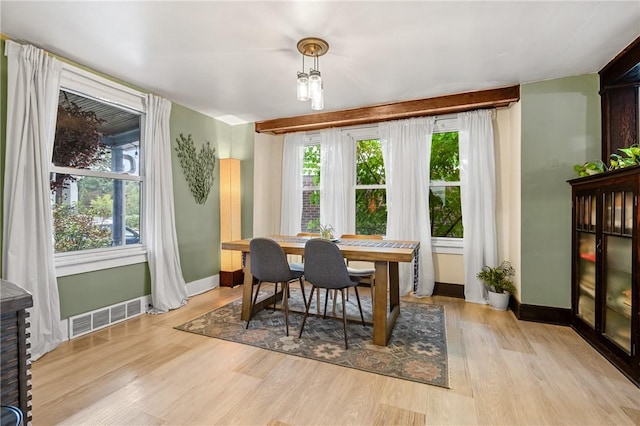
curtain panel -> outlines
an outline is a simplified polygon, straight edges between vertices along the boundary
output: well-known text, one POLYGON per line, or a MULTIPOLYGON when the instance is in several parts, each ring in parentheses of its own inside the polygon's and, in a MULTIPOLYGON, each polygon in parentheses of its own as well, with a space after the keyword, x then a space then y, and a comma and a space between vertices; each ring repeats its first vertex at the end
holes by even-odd
POLYGON ((428 117, 379 123, 379 128, 386 174, 387 196, 387 239, 418 240, 420 244, 420 252, 417 260, 419 267, 419 277, 415 283, 413 265, 403 263, 399 265, 400 281, 400 291, 402 295, 412 292, 418 297, 431 296, 435 285, 435 276, 432 255, 430 221, 428 198, 429 194, 431 137, 435 121, 434 117, 428 117))
POLYGON ((145 241, 151 278, 152 313, 160 313, 181 307, 187 303, 188 295, 181 269, 175 225, 173 186, 171 170, 171 143, 169 129, 169 123, 171 104, 168 100, 149 94, 147 100, 147 111, 145 129, 145 156, 144 160, 145 182, 144 212, 145 222, 145 241))
POLYGON ((486 110, 458 113, 461 192, 461 199, 464 233, 464 246, 463 251, 465 286, 465 301, 484 304, 487 302, 487 292, 482 283, 475 277, 484 265, 497 266, 497 244, 495 214, 496 193, 495 180, 494 140, 492 122, 492 111, 486 110))
POLYGON ((62 64, 41 50, 29 45, 22 45, 6 40, 5 54, 8 58, 6 152, 5 163, 3 213, 3 278, 29 291, 33 298, 33 306, 30 310, 31 359, 35 360, 58 346, 62 341, 64 336, 60 321, 59 295, 55 271, 50 193, 49 172, 53 151, 60 79, 62 64))
POLYGON ((285 135, 284 140, 283 151, 281 213, 280 233, 283 235, 295 235, 301 231, 303 192, 303 173, 304 151, 306 138, 304 133, 294 133, 285 135))
POLYGON ((355 142, 348 136, 343 136, 341 129, 333 128, 321 132, 320 197, 320 216, 322 226, 330 225, 334 228, 336 237, 342 234, 355 233, 355 200, 353 194, 355 171, 355 142))

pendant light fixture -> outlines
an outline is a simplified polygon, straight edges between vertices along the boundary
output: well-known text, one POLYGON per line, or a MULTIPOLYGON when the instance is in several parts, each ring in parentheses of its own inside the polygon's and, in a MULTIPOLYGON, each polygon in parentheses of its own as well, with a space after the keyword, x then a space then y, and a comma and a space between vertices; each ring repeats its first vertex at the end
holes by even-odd
POLYGON ((302 39, 298 42, 297 47, 298 51, 302 54, 302 71, 297 73, 297 99, 301 101, 311 100, 311 108, 314 110, 321 110, 324 108, 323 91, 323 83, 321 73, 319 69, 319 57, 323 55, 328 51, 329 47, 328 43, 321 39, 312 37, 302 39), (313 58, 313 66, 307 74, 304 65, 305 56, 313 58))

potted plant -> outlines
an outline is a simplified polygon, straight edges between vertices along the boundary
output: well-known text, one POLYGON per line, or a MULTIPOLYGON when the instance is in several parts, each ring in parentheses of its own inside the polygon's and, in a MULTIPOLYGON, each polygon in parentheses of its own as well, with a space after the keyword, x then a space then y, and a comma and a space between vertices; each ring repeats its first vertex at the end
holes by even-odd
POLYGON ((334 233, 335 231, 331 224, 327 225, 320 225, 320 230, 321 238, 330 240, 334 239, 334 233))
POLYGON ((619 154, 613 153, 610 156, 610 165, 609 169, 613 170, 633 166, 640 165, 640 147, 637 143, 627 148, 621 148, 617 151, 621 151, 625 156, 619 154))
POLYGON ((592 162, 587 162, 583 164, 578 164, 574 165, 573 169, 577 172, 580 177, 592 175, 601 173, 605 172, 606 168, 605 164, 601 160, 597 160, 592 162))
POLYGON ((623 154, 613 153, 611 154, 609 160, 609 165, 604 164, 602 161, 598 160, 581 164, 577 164, 573 166, 574 171, 578 173, 579 177, 587 176, 629 167, 640 165, 640 145, 634 144, 626 148, 621 148, 617 149, 623 154))
POLYGON ((489 293, 489 300, 491 307, 497 310, 506 310, 509 302, 510 295, 516 293, 516 288, 511 279, 515 274, 515 270, 508 261, 503 261, 499 266, 495 267, 484 266, 481 271, 477 274, 477 278, 484 283, 489 293))

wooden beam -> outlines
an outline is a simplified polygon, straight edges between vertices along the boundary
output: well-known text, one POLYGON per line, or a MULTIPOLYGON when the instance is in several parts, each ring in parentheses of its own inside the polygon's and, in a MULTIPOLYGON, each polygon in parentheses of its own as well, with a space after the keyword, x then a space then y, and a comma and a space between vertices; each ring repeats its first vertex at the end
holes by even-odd
POLYGON ((423 116, 438 115, 461 112, 485 108, 495 108, 508 106, 510 103, 518 101, 520 97, 519 85, 502 88, 483 90, 416 100, 392 103, 352 109, 326 112, 301 116, 260 121, 255 123, 255 132, 264 133, 279 134, 323 129, 333 127, 342 127, 423 116))

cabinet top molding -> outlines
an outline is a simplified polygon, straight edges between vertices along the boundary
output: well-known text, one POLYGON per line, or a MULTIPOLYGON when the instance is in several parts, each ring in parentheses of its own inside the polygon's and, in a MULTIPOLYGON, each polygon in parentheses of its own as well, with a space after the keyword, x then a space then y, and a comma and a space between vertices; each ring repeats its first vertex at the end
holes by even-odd
POLYGON ((608 87, 628 83, 640 82, 640 36, 624 49, 599 72, 601 80, 601 90, 608 87))
POLYGON ((640 174, 640 165, 635 166, 631 166, 606 172, 588 176, 574 178, 566 181, 572 185, 578 184, 589 183, 608 179, 621 178, 625 177, 629 175, 640 174))

